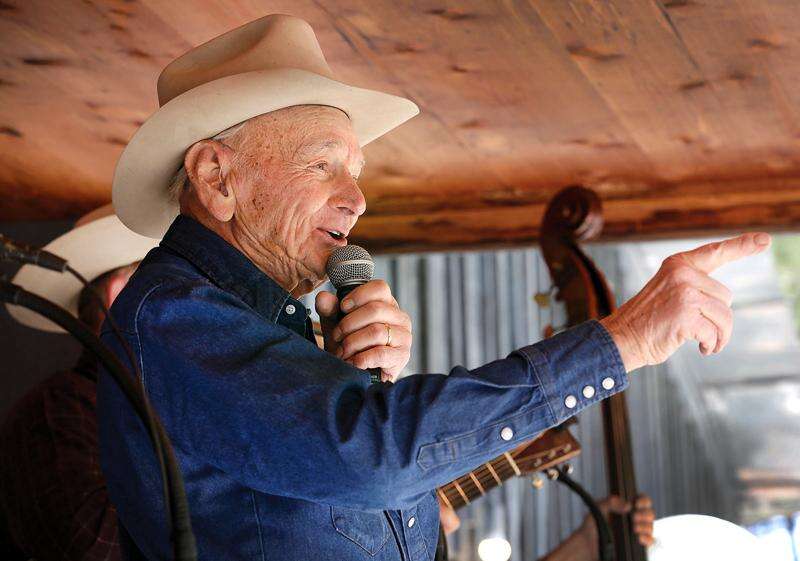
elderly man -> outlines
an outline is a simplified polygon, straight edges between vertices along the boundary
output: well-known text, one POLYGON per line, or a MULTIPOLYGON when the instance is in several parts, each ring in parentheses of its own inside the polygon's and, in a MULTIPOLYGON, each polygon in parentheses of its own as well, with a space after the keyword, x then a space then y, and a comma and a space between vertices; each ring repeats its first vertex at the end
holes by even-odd
MULTIPOLYGON (((322 320, 325 351, 314 345, 307 309, 296 299, 324 281, 326 260, 333 249, 342 245, 367 205, 356 183, 365 161, 360 147, 413 116, 417 108, 408 101, 334 81, 309 25, 290 16, 268 16, 228 33, 187 53, 165 69, 158 82, 162 107, 138 131, 119 160, 114 181, 114 204, 123 221, 135 231, 157 237, 166 230, 162 244, 148 255, 111 310, 135 352, 144 387, 170 435, 184 475, 200 556, 204 559, 271 559, 288 561, 357 559, 431 561, 436 547, 439 515, 434 489, 627 386, 627 371, 663 361, 688 338, 698 340, 704 354, 719 351, 731 336, 730 291, 706 275, 715 265, 765 249, 769 236, 752 234, 672 257, 643 291, 602 323, 589 322, 472 371, 457 366, 449 374, 412 375, 390 384, 410 358, 411 324, 383 280, 366 283, 340 302, 330 293, 320 292, 315 303, 322 320), (380 368, 387 382, 370 384, 366 368, 380 368)), ((170 550, 157 466, 142 426, 114 384, 100 380, 102 464, 122 523, 146 559, 168 559, 170 550)), ((126 360, 116 341, 106 332, 105 339, 126 360)))
MULTIPOLYGON (((96 408, 97 362, 89 352, 83 354, 73 368, 54 374, 36 386, 15 404, 0 428, 0 558, 6 560, 51 559, 92 561, 121 559, 115 510, 109 499, 100 467, 96 408)), ((84 288, 71 276, 27 265, 17 273, 13 281, 28 290, 53 301, 70 311, 98 334, 104 317, 100 303, 91 291, 98 293, 108 307, 125 285, 139 262, 157 241, 133 233, 120 222, 109 205, 80 218, 73 229, 49 244, 46 249, 68 260, 74 268, 91 281, 90 288, 84 288)), ((42 331, 61 332, 60 328, 37 314, 16 306, 8 305, 9 313, 22 324, 42 331)))

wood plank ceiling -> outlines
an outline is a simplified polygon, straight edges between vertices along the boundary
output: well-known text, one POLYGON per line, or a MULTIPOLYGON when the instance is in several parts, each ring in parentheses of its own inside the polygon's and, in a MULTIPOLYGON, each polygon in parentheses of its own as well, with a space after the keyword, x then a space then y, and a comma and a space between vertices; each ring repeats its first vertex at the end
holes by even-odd
POLYGON ((606 203, 606 238, 678 235, 756 227, 800 229, 800 4, 783 0, 503 0, 497 1, 287 0, 0 0, 0 221, 73 218, 109 200, 114 163, 129 137, 156 107, 155 80, 162 67, 190 47, 259 16, 277 11, 302 16, 313 25, 331 66, 342 81, 408 96, 421 106, 422 115, 366 148, 367 164, 362 183, 370 207, 353 236, 373 250, 408 250, 533 243, 545 202, 558 188, 578 182, 598 189, 606 203))

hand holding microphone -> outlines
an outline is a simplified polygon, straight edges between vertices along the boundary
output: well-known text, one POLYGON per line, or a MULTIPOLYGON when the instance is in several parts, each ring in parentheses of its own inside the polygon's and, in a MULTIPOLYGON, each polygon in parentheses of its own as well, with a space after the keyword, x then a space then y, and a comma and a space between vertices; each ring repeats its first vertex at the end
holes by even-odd
POLYGON ((337 296, 323 290, 316 297, 316 309, 320 316, 323 335, 326 350, 359 368, 366 369, 379 369, 381 381, 393 381, 409 361, 412 338, 410 317, 398 305, 385 281, 372 279, 374 267, 370 254, 358 246, 348 245, 334 251, 329 258, 327 268, 328 275, 337 290, 337 296))

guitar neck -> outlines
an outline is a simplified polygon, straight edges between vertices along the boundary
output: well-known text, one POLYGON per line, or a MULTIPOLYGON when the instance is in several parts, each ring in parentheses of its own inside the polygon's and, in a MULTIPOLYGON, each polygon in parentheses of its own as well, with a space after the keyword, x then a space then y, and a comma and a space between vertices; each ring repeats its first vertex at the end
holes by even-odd
POLYGON ((484 495, 491 489, 500 485, 508 479, 522 474, 511 452, 508 452, 482 465, 478 468, 437 489, 437 493, 443 502, 454 509, 458 509, 470 503, 474 500, 484 495))
POLYGON ((512 450, 501 455, 453 481, 437 489, 441 501, 454 509, 461 508, 484 495, 493 488, 501 485, 510 478, 544 470, 577 456, 580 452, 580 446, 564 425, 546 431, 533 440, 524 443, 512 450))

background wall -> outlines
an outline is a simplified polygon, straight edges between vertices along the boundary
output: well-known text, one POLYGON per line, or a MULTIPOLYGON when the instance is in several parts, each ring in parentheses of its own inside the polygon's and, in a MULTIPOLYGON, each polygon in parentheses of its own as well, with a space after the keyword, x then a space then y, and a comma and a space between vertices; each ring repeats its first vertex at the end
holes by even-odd
MULTIPOLYGON (((539 339, 546 324, 558 327, 565 321, 559 305, 540 309, 531 298, 535 293, 549 291, 550 279, 537 249, 507 251, 426 254, 378 258, 376 276, 388 279, 401 305, 411 314, 415 328, 415 343, 408 372, 445 372, 456 363, 472 367, 505 355, 517 347, 539 339)), ((666 368, 649 368, 633 374, 628 392, 639 486, 654 499, 659 516, 688 512, 713 514, 731 519, 735 516, 731 496, 722 492, 726 485, 725 476, 718 473, 687 410, 685 396, 666 368)), ((583 506, 565 490, 548 481, 542 490, 533 490, 528 479, 516 479, 460 512, 463 528, 451 539, 452 556, 462 561, 477 559, 477 542, 498 531, 510 539, 514 561, 530 561, 547 552, 578 526, 585 514, 583 506)), ((67 336, 41 333, 15 324, 4 308, 0 308, 0 415, 4 417, 12 403, 47 375, 73 364, 80 350, 67 336)), ((605 496, 605 477, 599 407, 583 412, 573 432, 584 448, 576 462, 574 476, 599 497, 605 496)), ((29 243, 42 244, 68 229, 67 223, 0 224, 0 232, 29 243)), ((594 246, 590 251, 617 289, 624 292, 619 252, 614 246, 594 246)), ((16 268, 7 266, 0 271, 10 275, 16 268)))

